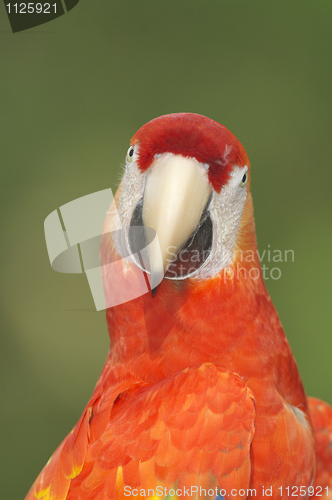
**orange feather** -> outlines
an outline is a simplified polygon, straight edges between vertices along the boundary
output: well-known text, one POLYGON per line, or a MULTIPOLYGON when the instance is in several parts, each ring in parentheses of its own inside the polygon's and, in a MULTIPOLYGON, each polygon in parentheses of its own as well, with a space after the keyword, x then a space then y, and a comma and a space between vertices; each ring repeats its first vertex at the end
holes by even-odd
MULTIPOLYGON (((233 498, 265 498, 264 490, 271 488, 273 500, 285 496, 285 487, 303 487, 306 495, 315 478, 316 457, 315 446, 317 450, 317 473, 314 486, 332 487, 332 409, 318 400, 309 399, 309 406, 296 364, 275 309, 264 285, 257 252, 251 195, 248 191, 231 265, 206 280, 187 279, 179 283, 163 279, 154 298, 149 293, 107 310, 106 315, 112 347, 95 390, 79 422, 54 454, 33 485, 25 500, 55 500, 126 499, 128 491, 137 491, 140 498, 153 498, 159 486, 164 491, 189 489, 192 498, 214 498, 216 489, 233 498), (255 256, 251 261, 242 258, 249 250, 255 256), (254 269, 257 278, 247 278, 254 269)), ((194 133, 191 149, 185 149, 185 154, 213 163, 212 183, 218 192, 228 180, 233 163, 249 165, 243 147, 224 127, 198 115, 180 114, 151 122, 134 136, 133 143, 142 145, 141 170, 146 171, 153 156, 169 150, 178 154, 186 141, 194 133), (226 158, 228 138, 234 149, 227 162, 217 162, 218 150, 226 158), (163 126, 166 122, 171 138, 167 140, 163 126), (184 129, 185 133, 176 144, 176 138, 184 129), (160 139, 154 140, 154 129, 160 139), (204 131, 204 124, 208 124, 208 132, 204 131)), ((111 232, 116 228, 113 205, 105 225, 101 256, 104 263, 110 262, 110 254, 119 257, 111 232)), ((117 260, 122 276, 115 285, 118 293, 126 286, 137 287, 141 271, 136 266, 117 260)), ((103 270, 106 295, 113 293, 108 285, 112 279, 105 264, 103 270)), ((114 203, 119 200, 121 185, 114 203)))

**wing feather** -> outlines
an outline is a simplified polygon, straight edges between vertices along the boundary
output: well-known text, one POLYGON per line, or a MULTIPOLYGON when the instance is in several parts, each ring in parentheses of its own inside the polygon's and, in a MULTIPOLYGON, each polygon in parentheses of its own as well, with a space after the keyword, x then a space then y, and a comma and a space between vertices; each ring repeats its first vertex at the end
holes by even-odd
POLYGON ((251 444, 254 434, 255 410, 254 397, 239 376, 209 362, 183 370, 153 385, 135 383, 110 397, 105 387, 87 408, 76 427, 57 451, 36 482, 28 499, 38 498, 42 500, 115 499, 129 498, 124 489, 126 485, 130 490, 136 487, 140 492, 140 498, 152 498, 158 486, 168 491, 172 488, 203 488, 203 493, 197 493, 196 498, 213 498, 215 489, 249 488, 251 470, 249 457, 251 444))
POLYGON ((310 414, 313 423, 316 449, 316 465, 315 492, 319 498, 332 498, 332 408, 326 403, 317 398, 308 398, 310 414))

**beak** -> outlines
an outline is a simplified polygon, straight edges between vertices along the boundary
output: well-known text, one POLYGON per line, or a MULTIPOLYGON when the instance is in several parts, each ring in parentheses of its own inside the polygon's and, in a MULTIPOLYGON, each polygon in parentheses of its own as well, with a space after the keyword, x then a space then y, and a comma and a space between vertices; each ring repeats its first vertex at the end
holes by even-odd
POLYGON ((175 256, 187 241, 198 225, 202 214, 212 192, 212 188, 209 182, 207 172, 203 165, 193 158, 186 158, 181 155, 174 155, 166 152, 157 159, 147 175, 143 200, 143 222, 145 227, 150 227, 155 231, 157 236, 148 247, 148 254, 151 276, 151 292, 154 296, 158 285, 162 280, 167 268, 175 256))

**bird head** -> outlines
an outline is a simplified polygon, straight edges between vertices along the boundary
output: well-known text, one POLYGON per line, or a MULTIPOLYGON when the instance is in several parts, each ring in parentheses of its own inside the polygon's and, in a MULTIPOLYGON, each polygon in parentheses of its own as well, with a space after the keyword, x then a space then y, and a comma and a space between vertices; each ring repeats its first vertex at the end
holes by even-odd
POLYGON ((137 242, 131 228, 138 227, 150 228, 157 236, 148 246, 148 259, 144 263, 136 261, 136 265, 145 269, 151 276, 150 286, 152 293, 163 279, 176 280, 200 280, 214 277, 233 264, 241 252, 256 246, 250 191, 250 164, 244 148, 234 135, 225 127, 213 120, 201 115, 192 113, 177 113, 159 117, 142 126, 132 138, 127 154, 124 176, 116 197, 117 208, 122 227, 128 228, 124 242, 118 244, 118 249, 126 245, 132 255, 136 254, 137 242))

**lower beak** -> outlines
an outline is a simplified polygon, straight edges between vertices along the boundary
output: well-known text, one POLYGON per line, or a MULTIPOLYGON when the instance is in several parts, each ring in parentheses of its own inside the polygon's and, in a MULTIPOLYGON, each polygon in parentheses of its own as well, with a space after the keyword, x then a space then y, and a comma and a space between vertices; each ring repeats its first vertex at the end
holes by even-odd
POLYGON ((170 153, 164 153, 155 162, 147 174, 143 200, 143 222, 145 227, 150 227, 155 231, 157 236, 148 247, 148 254, 151 276, 151 290, 154 294, 166 271, 175 256, 187 241, 198 225, 202 214, 210 197, 212 190, 205 167, 194 158, 186 158, 181 155, 174 155, 170 153))

